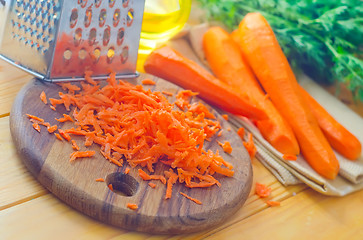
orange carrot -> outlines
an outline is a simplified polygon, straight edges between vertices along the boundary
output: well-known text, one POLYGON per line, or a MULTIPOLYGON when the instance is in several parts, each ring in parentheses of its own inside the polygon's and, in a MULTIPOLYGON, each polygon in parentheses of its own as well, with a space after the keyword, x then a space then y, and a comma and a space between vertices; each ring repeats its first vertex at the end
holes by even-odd
POLYGON ((237 44, 225 30, 220 27, 212 27, 204 34, 203 41, 203 47, 206 58, 212 70, 216 77, 233 87, 236 91, 247 95, 256 101, 259 108, 264 110, 268 117, 266 120, 256 121, 256 125, 265 139, 276 149, 282 153, 298 155, 300 151, 298 143, 291 128, 269 99, 266 99, 265 94, 259 84, 247 62, 244 59, 241 51, 237 44))
POLYGON ((362 149, 360 141, 350 132, 330 115, 310 94, 304 89, 300 87, 301 92, 305 100, 308 104, 312 112, 317 120, 320 127, 331 146, 339 153, 343 156, 351 160, 355 160, 361 156, 361 151, 362 149))
POLYGON ((69 121, 74 122, 74 121, 71 116, 70 116, 67 114, 63 114, 63 118, 61 118, 55 119, 59 122, 64 122, 69 121))
POLYGON ((227 114, 223 114, 222 116, 227 122, 228 120, 228 115, 227 114))
POLYGON ((72 146, 73 149, 79 151, 77 150, 81 150, 80 149, 76 142, 74 141, 76 140, 71 140, 72 146))
POLYGON ((156 184, 151 182, 148 183, 148 184, 151 188, 155 188, 156 186, 156 184))
POLYGON ((127 174, 129 174, 130 170, 131 169, 127 167, 127 169, 126 167, 124 173, 127 174))
POLYGON ((270 201, 266 201, 267 204, 272 207, 276 206, 280 206, 282 204, 280 202, 276 201, 268 200, 270 201))
POLYGON ((127 207, 132 210, 137 210, 138 208, 137 204, 129 203, 127 203, 127 207))
POLYGON ((33 119, 40 122, 44 122, 44 119, 38 117, 30 114, 25 114, 29 117, 27 118, 33 119))
POLYGON ((173 93, 169 92, 164 90, 165 91, 162 91, 163 94, 167 96, 173 96, 173 93))
POLYGON ((142 84, 145 85, 155 85, 156 84, 155 81, 154 81, 150 79, 144 79, 143 81, 142 79, 142 84))
POLYGON ((70 135, 63 130, 62 129, 58 129, 59 134, 65 139, 65 140, 70 141, 71 139, 70 135))
POLYGON ((248 133, 248 139, 247 141, 243 141, 243 144, 249 154, 251 159, 253 159, 254 158, 257 151, 256 147, 255 146, 253 141, 253 137, 252 133, 248 133))
POLYGON ((112 191, 114 191, 113 185, 112 184, 108 184, 108 188, 112 191))
POLYGON ((46 95, 44 91, 42 91, 40 95, 40 97, 41 101, 45 104, 47 104, 47 99, 46 95))
POLYGON ((242 127, 240 127, 237 131, 237 133, 240 137, 242 141, 244 138, 245 129, 242 127))
POLYGON ((177 181, 179 177, 178 177, 177 173, 176 175, 172 169, 169 169, 169 171, 165 171, 165 175, 168 177, 167 186, 165 197, 165 199, 167 199, 171 198, 172 194, 172 190, 173 186, 177 181))
POLYGON ((218 141, 218 144, 223 148, 224 152, 229 153, 227 154, 231 154, 232 150, 232 148, 230 144, 230 142, 226 141, 223 143, 222 143, 218 141))
POLYGON ((194 202, 197 204, 201 205, 202 203, 200 200, 193 198, 182 192, 179 192, 181 195, 194 202))
POLYGON ((105 182, 104 178, 98 178, 94 181, 99 182, 105 182))
POLYGON ((301 151, 305 159, 316 172, 322 176, 329 179, 335 179, 339 170, 339 164, 333 151, 327 140, 323 134, 315 118, 303 97, 296 79, 292 70, 273 32, 266 19, 259 13, 249 13, 244 17, 239 26, 241 45, 243 53, 263 87, 280 113, 290 124, 298 141, 301 151))
POLYGON ((51 133, 55 132, 58 128, 57 125, 55 125, 47 127, 48 132, 51 133))
MULTIPOLYGON (((197 94, 189 90, 180 91, 176 97, 184 109, 183 111, 176 109, 174 104, 169 102, 161 92, 153 92, 149 90, 144 90, 141 85, 136 86, 124 81, 116 81, 115 74, 110 74, 106 86, 100 87, 97 82, 93 82, 91 76, 87 77, 90 84, 82 82, 80 91, 76 94, 67 86, 68 93, 59 93, 60 99, 51 99, 51 105, 63 105, 74 109, 71 115, 63 115, 64 119, 72 118, 74 126, 68 129, 60 129, 54 135, 62 141, 64 137, 71 140, 70 135, 84 136, 84 145, 88 147, 94 144, 99 145, 102 156, 110 162, 122 167, 124 159, 130 167, 140 167, 139 174, 145 180, 157 179, 167 186, 165 198, 171 197, 172 187, 178 179, 189 188, 200 187, 221 186, 221 183, 212 176, 217 173, 231 178, 234 174, 233 166, 222 158, 218 152, 214 153, 210 150, 206 151, 203 149, 204 141, 212 137, 222 128, 213 113, 200 102, 190 103, 191 97, 197 94), (154 165, 160 163, 170 166, 170 171, 160 175, 153 174, 149 175, 143 169, 147 168, 149 172, 154 172, 154 165)), ((70 162, 79 158, 88 158, 94 155, 96 151, 77 151, 71 153, 70 162)), ((28 116, 32 122, 39 122, 35 116, 28 116)), ((44 123, 45 126, 51 127, 49 123, 44 123)))
POLYGON ((294 161, 297 160, 297 156, 295 155, 285 154, 281 157, 285 160, 290 160, 294 161))
POLYGON ((235 114, 239 114, 250 118, 263 119, 267 118, 267 115, 261 109, 257 107, 257 104, 245 95, 237 93, 229 86, 213 76, 206 70, 196 63, 184 57, 179 53, 168 46, 164 46, 153 51, 146 60, 144 66, 145 71, 170 81, 186 89, 190 89, 198 92, 201 98, 203 98, 216 106, 235 114))
POLYGON ((54 134, 58 140, 63 141, 63 139, 60 134, 56 133, 54 133, 54 134))
POLYGON ((32 125, 35 130, 39 132, 41 131, 40 127, 38 123, 33 123, 32 125))
POLYGON ((95 153, 95 151, 78 151, 71 153, 70 160, 71 161, 73 161, 77 159, 77 158, 81 158, 92 157, 95 153))
POLYGON ((268 187, 264 184, 263 184, 256 182, 255 187, 255 191, 256 195, 257 195, 262 198, 265 198, 269 196, 272 190, 272 189, 268 187))
POLYGON ((166 180, 164 176, 160 175, 149 175, 141 169, 138 169, 139 175, 143 180, 159 180, 164 184, 166 184, 166 180))

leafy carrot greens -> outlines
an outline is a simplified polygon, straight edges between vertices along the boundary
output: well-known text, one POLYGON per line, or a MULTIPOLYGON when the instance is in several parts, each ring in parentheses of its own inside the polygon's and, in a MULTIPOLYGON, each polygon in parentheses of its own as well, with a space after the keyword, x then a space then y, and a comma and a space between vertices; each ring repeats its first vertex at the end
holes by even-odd
POLYGON ((222 23, 231 30, 235 29, 244 16, 249 12, 259 12, 265 17, 272 27, 283 50, 292 65, 302 70, 317 82, 330 83, 337 81, 344 82, 356 98, 363 101, 363 63, 362 59, 363 53, 363 17, 363 2, 359 0, 347 0, 343 1, 333 0, 318 0, 314 1, 304 0, 291 1, 287 0, 260 0, 256 1, 240 0, 197 0, 206 10, 209 18, 222 23))

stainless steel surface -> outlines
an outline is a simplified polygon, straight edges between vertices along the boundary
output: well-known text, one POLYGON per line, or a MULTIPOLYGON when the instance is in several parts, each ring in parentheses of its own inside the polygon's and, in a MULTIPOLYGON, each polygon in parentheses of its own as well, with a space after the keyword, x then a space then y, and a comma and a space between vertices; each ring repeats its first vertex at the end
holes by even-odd
POLYGON ((92 71, 95 78, 104 78, 110 72, 116 72, 117 77, 132 77, 137 76, 136 69, 136 64, 144 5, 144 0, 22 0, 4 1, 4 5, 0 3, 0 58, 5 60, 38 77, 48 81, 82 80, 85 71, 92 71))

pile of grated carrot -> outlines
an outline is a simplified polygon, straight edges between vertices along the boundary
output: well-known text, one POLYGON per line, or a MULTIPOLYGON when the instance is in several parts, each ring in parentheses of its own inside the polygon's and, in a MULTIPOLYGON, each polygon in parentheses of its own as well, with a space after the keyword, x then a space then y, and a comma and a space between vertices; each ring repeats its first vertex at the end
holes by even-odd
MULTIPOLYGON (((94 144, 100 145, 100 151, 104 158, 120 167, 126 162, 133 168, 140 167, 139 174, 144 180, 160 179, 166 186, 165 200, 172 196, 172 186, 177 182, 184 184, 189 188, 200 187, 220 186, 219 181, 214 177, 215 173, 230 177, 234 175, 233 166, 222 158, 216 150, 215 154, 210 150, 206 151, 203 149, 204 141, 208 140, 221 130, 221 125, 201 102, 190 102, 190 98, 198 94, 188 90, 180 91, 176 96, 175 104, 169 102, 162 92, 146 90, 140 85, 133 85, 127 82, 115 79, 115 74, 111 73, 107 79, 108 84, 102 86, 91 78, 91 72, 85 72, 85 82, 80 82, 80 86, 69 83, 61 83, 60 85, 67 93, 59 92, 59 99, 49 98, 49 105, 54 111, 58 105, 63 105, 70 114, 64 114, 62 118, 55 119, 59 122, 73 122, 74 127, 67 129, 61 129, 55 125, 51 126, 39 117, 27 114, 36 130, 40 131, 39 124, 47 126, 49 133, 53 133, 60 140, 64 139, 70 142, 74 150, 70 157, 71 162, 81 157, 92 157, 96 152, 91 150, 81 151, 71 135, 80 135, 84 137, 84 145, 86 149, 94 144), (153 175, 155 163, 163 163, 171 168, 162 175, 153 175), (148 169, 149 174, 140 168, 148 169)), ((43 91, 40 97, 44 103, 48 104, 46 95, 43 91)), ((149 85, 153 81, 143 81, 149 85)))

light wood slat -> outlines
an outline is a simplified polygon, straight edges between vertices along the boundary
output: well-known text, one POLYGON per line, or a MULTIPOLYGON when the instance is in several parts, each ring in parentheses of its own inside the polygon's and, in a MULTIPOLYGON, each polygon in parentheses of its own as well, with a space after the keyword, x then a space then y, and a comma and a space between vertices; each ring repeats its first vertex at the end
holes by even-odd
POLYGON ((243 240, 254 239, 271 239, 272 235, 274 239, 363 239, 363 215, 357 206, 362 206, 362 191, 354 193, 342 198, 324 196, 308 188, 308 190, 298 194, 295 196, 284 201, 280 207, 269 208, 264 211, 254 215, 229 227, 223 231, 210 236, 210 239, 233 239, 243 235, 243 240), (274 229, 280 229, 279 231, 274 231, 274 229), (286 229, 284 232, 281 229, 286 229))
POLYGON ((12 141, 9 126, 9 117, 2 117, 0 120, 0 168, 0 210, 46 194, 47 192, 33 177, 24 166, 16 152, 15 146, 12 141))
POLYGON ((13 102, 16 95, 23 85, 33 78, 32 76, 17 68, 3 61, 0 61, 0 116, 4 115, 9 114, 13 102))

